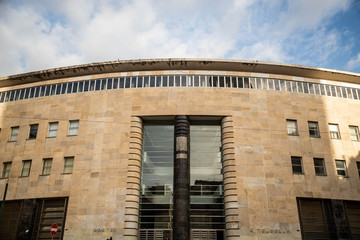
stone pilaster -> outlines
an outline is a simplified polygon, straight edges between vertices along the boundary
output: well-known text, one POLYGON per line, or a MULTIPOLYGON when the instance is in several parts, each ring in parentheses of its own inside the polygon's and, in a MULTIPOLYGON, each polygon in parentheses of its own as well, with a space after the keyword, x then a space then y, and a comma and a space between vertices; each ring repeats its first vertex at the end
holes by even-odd
POLYGON ((222 134, 222 158, 223 166, 224 188, 225 217, 225 235, 226 239, 239 239, 239 224, 238 205, 237 184, 235 162, 234 142, 233 121, 232 117, 228 116, 223 118, 221 126, 222 134))
POLYGON ((139 221, 139 212, 140 190, 141 170, 142 152, 142 148, 143 126, 141 118, 137 117, 132 117, 131 122, 130 134, 129 155, 128 167, 127 186, 127 190, 125 204, 125 219, 124 236, 127 239, 137 239, 138 235, 139 221))

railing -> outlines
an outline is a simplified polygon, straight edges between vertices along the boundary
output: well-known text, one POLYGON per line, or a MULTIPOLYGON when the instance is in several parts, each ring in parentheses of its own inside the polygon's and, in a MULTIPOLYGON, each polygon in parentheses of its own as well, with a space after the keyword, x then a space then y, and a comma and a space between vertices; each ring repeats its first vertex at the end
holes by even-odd
POLYGON ((242 88, 268 90, 291 92, 345 98, 360 100, 360 88, 355 88, 299 81, 266 78, 250 77, 203 75, 164 75, 162 76, 134 76, 128 77, 110 78, 53 84, 13 90, 4 92, 0 92, 0 103, 15 101, 48 96, 59 95, 83 92, 117 89, 163 87, 208 87, 231 88, 242 88))

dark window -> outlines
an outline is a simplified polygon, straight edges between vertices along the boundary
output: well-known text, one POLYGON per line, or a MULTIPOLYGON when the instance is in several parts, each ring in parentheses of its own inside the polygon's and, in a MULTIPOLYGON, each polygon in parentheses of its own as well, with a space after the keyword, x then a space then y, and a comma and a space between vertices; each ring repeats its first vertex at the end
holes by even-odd
POLYGON ((319 126, 318 127, 318 122, 314 122, 310 121, 308 122, 309 132, 310 137, 320 137, 319 126))
POLYGON ((303 174, 302 162, 302 158, 300 157, 291 156, 292 170, 294 174, 303 174))
POLYGON ((37 136, 38 128, 38 124, 32 124, 31 126, 30 124, 29 139, 35 139, 37 136))
POLYGON ((107 89, 112 89, 113 78, 108 78, 107 81, 107 89))
POLYGON ((314 159, 314 163, 315 171, 316 175, 324 175, 322 176, 326 175, 325 163, 323 158, 314 158, 313 161, 314 159))
POLYGON ((73 88, 72 92, 75 93, 79 92, 78 91, 78 82, 73 82, 73 88))
POLYGON ((360 178, 360 162, 356 162, 358 174, 360 178))

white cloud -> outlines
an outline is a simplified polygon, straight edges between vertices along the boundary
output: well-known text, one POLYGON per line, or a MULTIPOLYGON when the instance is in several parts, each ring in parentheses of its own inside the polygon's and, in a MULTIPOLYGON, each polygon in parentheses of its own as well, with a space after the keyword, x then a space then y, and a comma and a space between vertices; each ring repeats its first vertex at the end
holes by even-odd
POLYGON ((340 34, 335 31, 327 31, 325 27, 334 14, 347 8, 350 0, 320 0, 315 2, 308 0, 275 0, 271 1, 251 0, 237 0, 222 2, 214 0, 185 1, 169 0, 145 0, 123 1, 107 0, 100 1, 92 0, 74 0, 52 1, 36 0, 26 2, 14 0, 14 2, 6 1, 0 4, 0 52, 0 76, 55 67, 109 60, 126 59, 176 57, 235 58, 303 64, 309 58, 309 65, 326 62, 326 58, 338 49, 340 34), (299 54, 295 49, 302 49, 299 54))
POLYGON ((347 62, 347 65, 346 65, 349 70, 352 70, 356 68, 360 68, 360 52, 359 52, 356 57, 355 57, 351 59, 347 62))

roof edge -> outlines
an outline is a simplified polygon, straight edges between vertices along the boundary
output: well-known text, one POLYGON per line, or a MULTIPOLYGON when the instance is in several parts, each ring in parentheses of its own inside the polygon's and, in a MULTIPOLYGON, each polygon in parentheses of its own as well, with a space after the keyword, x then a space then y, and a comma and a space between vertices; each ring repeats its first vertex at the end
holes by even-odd
POLYGON ((351 83, 360 84, 360 74, 351 72, 304 66, 288 64, 257 61, 241 60, 209 59, 172 58, 171 58, 164 59, 151 59, 121 60, 93 63, 56 68, 2 77, 0 79, 0 87, 4 87, 63 78, 107 73, 131 71, 182 70, 208 70, 231 71, 238 71, 285 75, 310 78, 331 80, 351 83))

